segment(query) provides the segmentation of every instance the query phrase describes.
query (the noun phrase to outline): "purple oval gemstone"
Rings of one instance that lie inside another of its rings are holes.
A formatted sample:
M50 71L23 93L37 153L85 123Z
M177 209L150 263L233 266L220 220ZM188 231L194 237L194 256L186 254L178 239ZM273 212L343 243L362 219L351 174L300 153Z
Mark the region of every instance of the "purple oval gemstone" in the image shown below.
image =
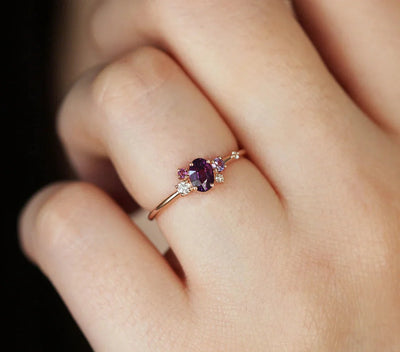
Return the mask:
M214 182L214 175L212 166L206 160L201 158L198 158L192 161L193 166L190 166L188 173L191 182L194 187L197 187L197 190L201 192L206 192L212 188L211 184L215 183Z

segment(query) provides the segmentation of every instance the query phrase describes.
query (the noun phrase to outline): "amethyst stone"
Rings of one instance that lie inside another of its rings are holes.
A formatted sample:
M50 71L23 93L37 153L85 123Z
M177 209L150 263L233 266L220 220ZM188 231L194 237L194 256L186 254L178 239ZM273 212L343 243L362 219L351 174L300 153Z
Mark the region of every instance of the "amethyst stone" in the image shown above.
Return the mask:
M214 175L212 166L206 160L201 158L198 158L192 161L193 166L190 166L188 173L191 182L194 187L197 187L197 190L201 192L206 192L212 188L211 184L215 183L214 182Z

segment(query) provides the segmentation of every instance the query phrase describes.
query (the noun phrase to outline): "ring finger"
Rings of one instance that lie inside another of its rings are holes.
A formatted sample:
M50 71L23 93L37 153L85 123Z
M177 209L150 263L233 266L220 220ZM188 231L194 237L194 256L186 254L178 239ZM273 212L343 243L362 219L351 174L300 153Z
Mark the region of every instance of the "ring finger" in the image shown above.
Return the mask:
M150 210L172 191L176 182L175 168L185 166L196 157L208 159L219 155L223 156L238 149L235 137L213 107L173 60L160 51L150 48L141 48L101 70L99 74L93 71L77 83L64 103L59 116L59 131L72 161L81 172L93 175L100 171L97 167L105 157L110 158L127 190L141 206ZM158 216L159 225L189 278L193 273L199 279L216 257L219 262L218 269L213 268L215 275L220 269L226 276L225 264L227 269L231 266L233 257L243 258L243 252L251 246L259 248L260 241L265 241L265 234L275 233L280 226L283 212L279 199L267 180L250 161L241 158L224 171L226 183L207 194L196 192L173 204ZM263 233L249 234L248 223L260 224L254 228L263 229Z

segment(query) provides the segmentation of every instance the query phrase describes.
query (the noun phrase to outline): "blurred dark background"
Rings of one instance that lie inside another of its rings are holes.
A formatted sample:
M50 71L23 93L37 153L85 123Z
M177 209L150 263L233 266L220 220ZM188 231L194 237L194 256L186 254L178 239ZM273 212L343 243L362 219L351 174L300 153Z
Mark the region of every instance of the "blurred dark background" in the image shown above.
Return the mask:
M52 50L56 41L54 27L62 1L26 0L21 3L15 2L18 7L11 11L3 11L6 27L5 33L6 37L3 55L5 80L3 80L3 121L7 121L3 128L3 153L4 157L3 167L6 171L6 177L11 172L10 179L3 182L3 194L7 194L7 198L3 200L3 219L2 246L5 259L3 266L3 301L5 312L2 316L6 329L1 346L1 351L87 351L91 350L66 308L51 285L38 269L26 260L20 251L17 238L17 219L19 211L27 199L38 189L48 183L66 177L67 169L63 154L55 136L54 125L55 103L53 98L52 81ZM14 138L7 138L8 120L17 132Z

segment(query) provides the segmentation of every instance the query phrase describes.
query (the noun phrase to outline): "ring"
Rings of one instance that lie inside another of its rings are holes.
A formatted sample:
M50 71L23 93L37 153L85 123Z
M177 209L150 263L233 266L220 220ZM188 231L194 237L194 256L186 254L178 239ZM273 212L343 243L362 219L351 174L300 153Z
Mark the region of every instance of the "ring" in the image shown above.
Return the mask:
M230 161L239 159L242 156L247 152L243 149L238 151L233 151L229 156L223 157L217 157L211 161L201 158L197 158L190 163L188 168L180 168L177 172L178 177L181 181L175 187L177 190L165 199L155 208L149 212L148 217L149 220L153 220L160 211L175 200L180 196L183 197L194 191L202 192L206 192L212 189L216 183L224 183L224 177L222 173L226 166Z

